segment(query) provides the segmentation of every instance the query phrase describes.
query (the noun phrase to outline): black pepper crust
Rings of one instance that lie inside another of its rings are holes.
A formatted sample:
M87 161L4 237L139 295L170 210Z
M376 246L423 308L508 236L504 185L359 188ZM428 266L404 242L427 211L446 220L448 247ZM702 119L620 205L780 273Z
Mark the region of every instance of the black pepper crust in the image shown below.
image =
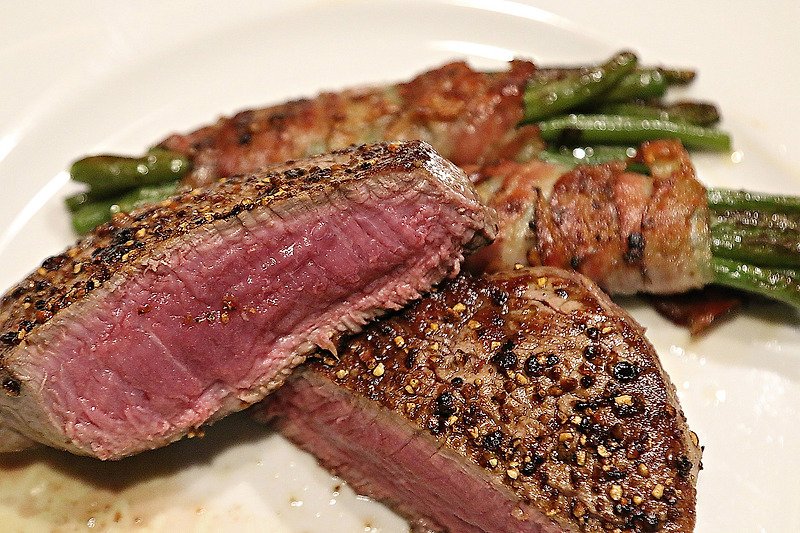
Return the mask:
M689 431L673 389L641 327L581 276L546 267L526 269L479 278L459 277L404 311L370 326L362 334L348 341L337 359L329 356L310 363L309 370L405 418L488 473L491 479L510 489L521 502L530 503L570 531L692 531L695 520L695 485L702 455L695 435Z
M428 144L418 141L364 145L306 159L271 166L256 174L225 178L205 187L184 191L157 205L144 207L129 214L121 213L60 254L47 258L36 270L6 293L0 301L0 370L7 354L60 312L102 287L117 273L139 268L149 259L156 258L167 242L183 237L199 228L236 217L242 212L264 207L279 213L292 208L293 202L314 198L323 200L334 194L359 194L358 181L388 173L400 175L441 160ZM10 376L3 376L3 389L10 395L19 394L19 383ZM472 190L464 189L459 191L469 198L477 199ZM448 185L459 187L455 182Z

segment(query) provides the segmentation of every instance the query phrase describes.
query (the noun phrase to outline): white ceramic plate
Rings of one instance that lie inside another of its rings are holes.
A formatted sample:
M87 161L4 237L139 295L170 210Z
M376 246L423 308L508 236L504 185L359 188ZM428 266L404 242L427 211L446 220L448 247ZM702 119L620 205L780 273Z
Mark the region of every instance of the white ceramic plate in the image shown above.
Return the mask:
M566 0L553 7L550 2L353 0L284 2L285 7L257 1L203 5L189 0L91 3L51 1L3 4L0 8L0 181L0 284L7 288L47 256L60 250L73 239L61 199L72 190L64 170L77 156L104 151L137 153L171 131L185 131L234 110L315 94L318 90L404 79L454 58L466 58L479 67L498 67L516 55L547 63L599 61L623 46L638 51L645 61L688 65L701 71L690 95L719 101L736 142L738 163L721 156L697 158L700 177L709 184L800 194L800 164L794 154L800 111L794 104L796 76L780 58L797 56L800 44L793 22L800 20L797 4L787 1L733 7L727 2L670 2L669 11L656 14L621 1L588 3ZM0 457L0 528L4 531L251 531L402 532L408 527L380 505L358 497L277 436L240 415L217 424L203 437L110 465L48 450ZM800 531L800 413L800 322L794 312L780 306L753 306L700 339L691 339L636 300L622 302L644 323L678 389L688 420L706 448L698 501L698 532Z

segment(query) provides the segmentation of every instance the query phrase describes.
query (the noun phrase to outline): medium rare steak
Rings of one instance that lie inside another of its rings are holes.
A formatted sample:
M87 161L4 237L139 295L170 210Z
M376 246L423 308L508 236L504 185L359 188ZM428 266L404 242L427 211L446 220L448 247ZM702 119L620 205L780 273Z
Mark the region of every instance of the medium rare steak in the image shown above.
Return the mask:
M382 310L398 308L447 276L457 273L463 250L491 239L495 230L494 214L480 203L465 175L424 143L417 141L364 146L272 167L254 175L234 177L174 197L164 203L115 218L60 255L51 257L2 298L0 317L0 450L14 450L36 442L104 459L114 459L172 442L201 426L262 399L316 346L330 347L338 332L356 330Z
M455 532L692 531L695 521L695 485L702 455L695 435L688 430L674 388L641 328L584 276L549 267L535 267L478 278L460 276L400 313L370 325L338 353L307 364L265 403L261 415L274 421L285 436L317 456L321 463L365 494L385 502L424 529Z

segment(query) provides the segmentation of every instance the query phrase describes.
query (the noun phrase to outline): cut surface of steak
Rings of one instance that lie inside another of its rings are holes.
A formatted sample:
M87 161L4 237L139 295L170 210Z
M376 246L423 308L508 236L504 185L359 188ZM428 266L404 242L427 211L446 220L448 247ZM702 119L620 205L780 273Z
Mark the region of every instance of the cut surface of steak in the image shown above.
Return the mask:
M674 388L640 326L583 275L549 267L535 267L480 277L458 276L405 310L374 323L347 342L338 355L310 361L258 408L260 418L273 421L284 435L318 457L321 463L361 492L386 503L413 522L434 531L467 532L653 531L690 532L695 524L695 485L702 454L695 435L689 431Z
M207 423L252 404L274 389L315 345L330 347L338 332L355 330L384 309L396 309L448 276L456 275L464 249L484 242L495 233L494 214L480 203L466 176L422 141L369 145L268 168L260 174L230 178L174 197L161 204L116 217L65 252L50 259L4 296L0 309L0 437L0 449L8 451L35 442L109 460L170 443Z

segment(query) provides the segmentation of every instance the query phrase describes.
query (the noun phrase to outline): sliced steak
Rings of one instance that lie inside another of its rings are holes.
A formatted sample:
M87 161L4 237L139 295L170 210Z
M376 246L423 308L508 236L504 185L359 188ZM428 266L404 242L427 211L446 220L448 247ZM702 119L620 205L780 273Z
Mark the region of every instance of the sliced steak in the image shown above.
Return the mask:
M318 457L322 464L353 485L356 490L387 503L414 523L435 531L466 532L656 531L689 532L695 524L695 485L702 455L695 435L689 431L674 388L641 328L584 276L549 267L535 267L477 278L461 275L402 312L370 325L334 356L310 362L260 407L260 416L273 420L284 435Z
M5 295L0 306L0 419L0 450L15 449L34 442L110 460L167 444L212 421L262 399L316 346L330 347L337 332L355 330L384 309L396 309L448 276L457 273L464 248L484 243L495 231L494 214L480 203L465 175L424 143L415 142L369 145L272 167L256 175L235 177L172 198L162 204L117 217L60 255L53 257Z

